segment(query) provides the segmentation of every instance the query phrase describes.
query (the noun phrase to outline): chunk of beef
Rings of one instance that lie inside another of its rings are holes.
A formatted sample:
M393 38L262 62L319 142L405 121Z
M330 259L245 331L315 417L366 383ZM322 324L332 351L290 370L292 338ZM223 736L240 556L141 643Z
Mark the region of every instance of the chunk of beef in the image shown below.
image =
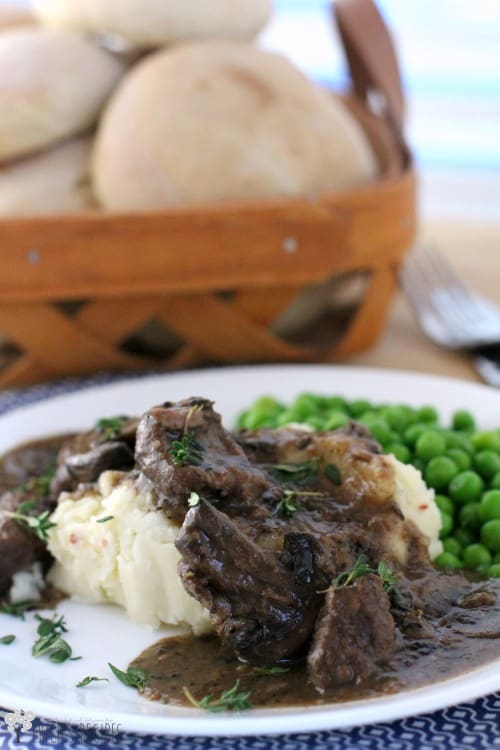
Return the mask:
M384 590L380 577L370 574L356 580L352 585L341 588L331 587L327 592L324 605L317 622L311 649L308 656L308 666L311 679L320 693L332 687L366 680L375 671L376 665L388 659L396 646L396 628L391 614L389 597Z
M179 572L185 588L210 611L217 632L234 650L239 657L252 663L269 665L299 655L304 651L312 633L320 602L314 582L314 542L306 535L292 534L285 536L283 552L279 553L263 550L244 534L228 516L202 500L198 506L189 511L176 543L182 557Z
M256 504L266 492L276 493L273 483L261 469L251 464L242 449L228 432L222 427L220 415L214 412L212 402L199 398L192 398L175 404L167 403L151 410L142 418L137 431L136 460L139 468L152 483L159 494L164 508L170 516L182 520L187 508L187 499L193 491L215 502L228 497L234 505ZM191 455L181 457L175 450L175 445L184 440L191 443Z
M139 420L134 418L120 417L116 419L116 427L112 429L98 426L92 430L75 436L65 442L58 456L58 467L51 485L51 496L56 499L62 491L72 492L81 484L94 483L105 470L130 471L134 466L135 436Z
M52 504L45 499L41 499L35 494L31 492L22 492L10 491L3 494L0 499L0 597L5 596L11 587L13 576L20 571L27 570L36 562L41 562L44 567L48 564L51 559L44 542L39 539L29 530L21 526L7 514L17 512L19 505L23 502L34 500L36 504L30 513L38 515L44 511L52 509Z
M54 504L46 494L47 480L40 482L35 478L43 476L55 465L57 455L62 442L67 438L61 437L24 445L9 452L0 461L0 597L7 594L12 583L12 578L17 572L29 569L36 561L46 565L50 559L45 544L28 530L22 527L7 514L17 512L21 504L32 500L35 504L31 513L36 514L52 509Z

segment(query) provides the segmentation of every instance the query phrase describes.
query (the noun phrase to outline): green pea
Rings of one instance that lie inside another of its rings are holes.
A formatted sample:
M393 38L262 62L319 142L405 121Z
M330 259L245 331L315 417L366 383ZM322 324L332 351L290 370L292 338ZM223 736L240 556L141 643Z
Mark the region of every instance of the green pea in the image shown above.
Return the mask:
M459 514L459 521L461 526L472 531L476 531L480 528L481 524L479 513L480 503L469 503L461 507Z
M480 517L482 522L487 522L485 521L500 519L500 490L490 490L485 493L481 499L480 506Z
M333 431L345 425L349 422L349 417L344 411L334 410L326 416L325 425L324 429Z
M372 409L371 403L367 400L359 399L360 400L355 400L347 404L348 410L352 416L356 419Z
M481 565L491 565L492 559L491 555L484 545L476 543L477 544L472 544L466 547L463 552L463 558L465 567L470 570L475 570Z
M328 397L326 400L326 408L330 411L335 412L337 411L347 413L348 411L348 406L347 401L343 398L339 396L335 396L333 397Z
M497 472L500 471L500 454L490 450L486 450L479 451L474 457L474 467L483 478L488 479L494 477Z
M299 421L297 422L305 421L306 419L319 411L319 405L318 398L312 394L305 393L298 396L292 403L289 410L293 415L293 421Z
M453 530L454 526L454 520L452 516L444 511L440 511L441 519L441 529L439 535L440 539L444 539L450 535Z
M459 471L464 471L470 468L472 463L471 459L469 454L462 449L458 448L450 448L447 452L447 456L453 460L458 467Z
M448 457L442 456L436 456L430 460L425 469L424 475L427 485L438 490L447 487L453 478L459 473L459 469L456 463Z
M500 519L487 521L481 528L481 542L486 548L492 552L500 552Z
M434 407L430 406L424 406L416 410L415 417L417 421L421 422L430 423L434 423L438 422L439 418L437 411Z
M320 416L313 415L306 418L305 422L319 432L324 431L326 428L327 430L325 420Z
M447 552L443 552L435 558L434 563L439 567L443 569L458 570L464 567L460 559L455 555L451 553Z
M434 430L428 430L420 435L416 442L415 449L416 455L424 461L428 461L432 458L443 454L446 446L444 437L441 434Z
M496 563L495 563L488 568L488 576L492 578L500 578L500 564Z
M500 490L500 471L495 474L495 475L492 479L490 484L490 488L492 489L496 489Z
M411 458L411 453L408 447L401 443L392 443L387 447L386 452L394 455L397 460L401 462L406 464L410 462Z
M454 430L474 431L476 429L476 425L475 420L471 413L465 410L458 410L453 414L452 421L452 425Z
M403 434L405 430L411 423L414 418L414 413L411 408L403 405L398 405L394 406L388 406L381 410L381 415L393 430L394 430L399 434Z
M469 529L461 528L457 528L454 533L454 538L461 544L462 548L466 547L473 544L475 538L473 533Z
M359 421L366 426L378 442L383 445L389 443L391 436L391 430L386 421L379 417L368 419L363 419Z
M435 499L436 504L439 509L440 510L453 516L456 510L455 505L448 497L444 495L436 494Z
M449 495L455 501L464 503L473 502L479 499L484 487L484 483L481 477L476 473L470 470L467 470L456 475L451 481L449 487Z
M457 539L453 537L449 537L443 541L443 548L445 552L452 554L459 559L461 557L463 550L461 545Z
M459 432L446 431L444 434L445 435L446 447L449 449L457 448L462 450L469 454L474 454L474 448L470 439L465 433Z
M279 415L276 420L276 426L281 427L287 425L291 423L304 423L304 420L297 417L294 413L289 410L286 410Z
M471 438L472 443L476 451L487 450L491 450L496 452L500 452L500 433L493 431L489 431L485 432L478 432L472 435Z
M428 425L422 423L418 423L412 425L405 430L403 437L405 444L411 448L413 448L418 438L428 429Z

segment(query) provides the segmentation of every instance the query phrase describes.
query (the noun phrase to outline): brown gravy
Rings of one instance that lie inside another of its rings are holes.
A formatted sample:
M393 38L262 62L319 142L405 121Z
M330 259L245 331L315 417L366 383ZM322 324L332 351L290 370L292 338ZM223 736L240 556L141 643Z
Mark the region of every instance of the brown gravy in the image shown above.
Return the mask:
M432 623L433 629L420 638L403 637L398 650L387 664L380 665L376 674L365 684L339 687L321 695L308 680L305 662L291 667L287 672L274 675L261 675L250 665L239 662L216 636L195 637L191 635L163 639L144 651L133 663L151 674L150 682L144 693L147 698L171 704L190 705L184 692L186 687L198 701L208 694L218 698L222 691L230 689L240 679L240 691L251 691L250 702L254 707L279 707L295 705L321 705L373 697L421 687L452 678L500 658L500 582L491 581L484 584L484 589L497 596L497 605L473 609L453 607L447 615Z

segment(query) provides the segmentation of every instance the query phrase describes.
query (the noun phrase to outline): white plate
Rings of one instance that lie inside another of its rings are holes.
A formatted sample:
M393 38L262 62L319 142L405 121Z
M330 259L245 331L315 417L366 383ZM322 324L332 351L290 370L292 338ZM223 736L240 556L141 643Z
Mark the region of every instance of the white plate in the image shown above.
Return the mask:
M159 734L196 735L246 735L299 732L352 726L396 719L466 701L500 689L500 659L488 666L436 685L391 696L323 707L255 710L238 714L216 715L149 702L114 680L84 689L74 688L75 683L87 675L110 676L106 664L110 661L122 668L144 648L161 637L149 629L131 623L117 608L88 606L66 601L58 609L65 615L71 631L69 638L76 654L84 656L82 660L57 666L31 657L30 650L36 626L30 614L25 623L0 614L0 635L15 632L18 636L14 645L0 648L0 706L34 711L34 715L89 726L114 724L114 729ZM470 408L483 428L496 428L500 423L500 392L481 386L436 377L377 370L323 366L275 366L211 370L154 377L103 386L56 398L12 412L0 419L0 453L22 441L51 433L90 427L99 417L123 413L140 413L156 403L195 395L212 398L230 427L238 412L260 395L269 394L287 401L302 391L344 395L350 398L366 397L376 401L436 405L446 420L456 408Z

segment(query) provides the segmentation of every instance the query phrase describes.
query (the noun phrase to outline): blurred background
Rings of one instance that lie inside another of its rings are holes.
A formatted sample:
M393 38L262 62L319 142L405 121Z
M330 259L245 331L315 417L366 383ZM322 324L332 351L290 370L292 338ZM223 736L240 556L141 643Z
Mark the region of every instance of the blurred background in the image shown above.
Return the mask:
M393 32L404 75L409 100L408 135L418 161L421 180L421 205L425 217L492 220L500 215L500 0L409 0L378 0L378 4ZM330 21L330 0L275 0L275 19L263 36L263 43L270 48L282 50L300 67L318 80L336 87L346 85L346 65Z

